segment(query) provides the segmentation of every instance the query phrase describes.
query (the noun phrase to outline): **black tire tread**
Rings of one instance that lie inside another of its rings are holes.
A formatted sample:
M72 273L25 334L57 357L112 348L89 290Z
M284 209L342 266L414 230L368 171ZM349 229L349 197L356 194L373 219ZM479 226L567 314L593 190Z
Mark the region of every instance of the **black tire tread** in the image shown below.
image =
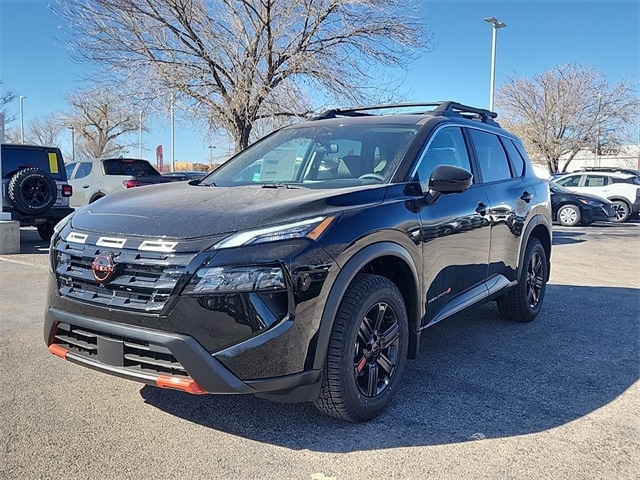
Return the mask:
M340 369L340 365L343 361L345 353L342 344L342 340L348 333L349 328L354 320L354 314L372 291L378 288L387 288L389 294L395 296L397 301L404 307L404 301L400 292L395 284L385 277L369 274L358 274L352 282L342 300L336 316L332 331L326 359L324 365L320 396L315 403L316 407L325 414L344 420L354 422L362 422L374 417L378 412L371 414L357 414L349 409L345 395L341 387L342 381ZM402 369L395 374L402 375Z
M51 176L43 170L35 167L31 167L20 170L11 177L8 186L7 195L18 211L24 214L31 215L37 215L47 212L54 204L57 197L57 187L55 182ZM25 197L22 191L25 185L24 184L29 178L34 176L39 178L47 185L47 197L41 204L33 204Z
M535 313L532 313L530 308L526 302L526 281L525 274L523 271L520 283L510 291L504 295L498 298L496 302L500 313L505 319L520 323L528 323L535 319L539 311L539 307ZM547 267L545 271L545 276L548 271L548 261L546 257L546 253L540 241L537 238L531 237L527 244L522 268L526 269L533 251L538 247L545 255L545 262L547 262ZM540 304L542 303L543 299L541 299Z

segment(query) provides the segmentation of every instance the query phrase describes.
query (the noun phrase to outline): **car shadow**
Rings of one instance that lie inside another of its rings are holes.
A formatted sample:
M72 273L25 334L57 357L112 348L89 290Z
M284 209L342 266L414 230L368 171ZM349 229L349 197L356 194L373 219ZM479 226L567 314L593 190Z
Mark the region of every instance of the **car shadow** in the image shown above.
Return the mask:
M49 242L41 239L35 227L20 227L20 254L39 254L44 255L48 254L49 248Z
M192 395L146 386L140 392L146 403L170 414L211 429L286 448L340 453L374 449L445 444L479 439L518 436L547 430L580 418L613 401L639 378L637 360L640 352L637 332L638 312L638 289L549 285L543 310L537 320L528 324L516 324L502 320L493 302L481 307L470 314L460 315L438 324L425 332L422 341L420 358L408 362L401 387L389 408L378 417L364 424L352 424L324 416L310 404L280 404L250 396Z
M580 243L585 242L587 238L582 238L585 234L582 232L573 232L553 230L553 234L552 241L553 246L562 245L568 245Z

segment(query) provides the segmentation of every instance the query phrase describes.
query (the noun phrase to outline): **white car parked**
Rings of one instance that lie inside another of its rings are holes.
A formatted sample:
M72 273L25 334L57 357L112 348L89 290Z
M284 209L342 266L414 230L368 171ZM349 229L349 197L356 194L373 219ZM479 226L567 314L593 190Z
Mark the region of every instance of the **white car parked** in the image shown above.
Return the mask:
M555 179L556 183L572 191L604 197L613 202L616 214L614 221L619 222L623 222L627 220L629 216L640 211L640 181L636 176L622 173L606 172L586 171L570 173Z

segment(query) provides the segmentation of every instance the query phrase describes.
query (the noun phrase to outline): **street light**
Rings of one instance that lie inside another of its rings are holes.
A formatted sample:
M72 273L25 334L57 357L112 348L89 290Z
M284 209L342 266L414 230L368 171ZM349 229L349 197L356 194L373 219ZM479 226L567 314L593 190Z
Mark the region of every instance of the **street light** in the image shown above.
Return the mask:
M492 33L492 47L491 68L490 91L489 106L489 110L493 112L494 98L495 72L496 54L497 30L500 28L506 27L506 24L497 20L495 17L487 17L483 19L489 23L493 24Z
M24 126L23 105L23 99L27 97L25 96L20 96L19 99L20 119L20 132L21 144L24 144Z
M68 127L71 131L71 138L72 158L72 163L76 162L75 161L75 137L74 126L68 126Z
M140 111L139 116L139 158L142 159L142 143L143 117L143 113L144 112Z

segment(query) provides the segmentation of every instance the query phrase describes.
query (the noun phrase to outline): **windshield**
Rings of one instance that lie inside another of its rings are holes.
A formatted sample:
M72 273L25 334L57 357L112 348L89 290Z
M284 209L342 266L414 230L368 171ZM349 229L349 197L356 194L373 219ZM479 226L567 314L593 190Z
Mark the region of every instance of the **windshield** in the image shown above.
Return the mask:
M570 190L552 181L549 181L550 190L556 193L575 193Z
M334 125L328 126L301 126L282 129L254 144L205 178L202 183L210 185L227 186L254 184L268 186L278 186L316 188L337 188L365 184L388 183L417 133L417 127L410 125Z

